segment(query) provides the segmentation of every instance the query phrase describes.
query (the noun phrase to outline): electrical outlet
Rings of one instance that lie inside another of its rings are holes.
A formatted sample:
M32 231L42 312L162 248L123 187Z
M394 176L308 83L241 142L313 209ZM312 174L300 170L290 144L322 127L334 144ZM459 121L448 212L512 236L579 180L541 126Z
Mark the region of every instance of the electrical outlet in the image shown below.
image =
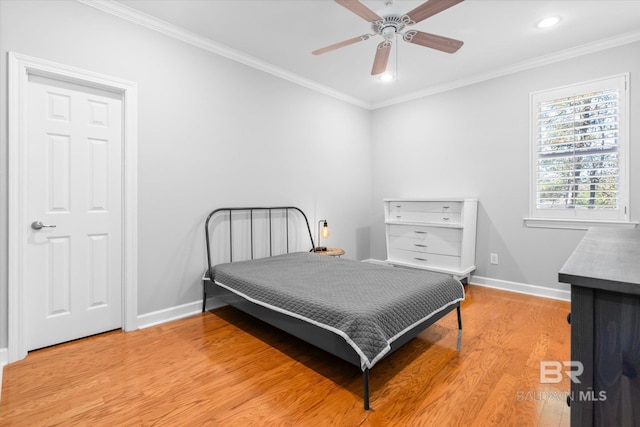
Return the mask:
M490 256L490 263L496 265L498 264L498 254L496 253L491 253Z

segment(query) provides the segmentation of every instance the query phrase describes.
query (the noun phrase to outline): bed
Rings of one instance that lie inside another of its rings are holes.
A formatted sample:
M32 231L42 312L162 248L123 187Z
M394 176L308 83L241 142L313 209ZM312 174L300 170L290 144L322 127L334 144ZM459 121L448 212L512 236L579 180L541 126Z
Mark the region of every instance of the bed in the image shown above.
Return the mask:
M440 273L368 263L317 254L306 215L298 207L263 207L219 208L210 213L205 222L205 233L208 265L203 278L203 312L205 311L207 298L213 297L318 347L359 367L363 373L363 401L365 410L370 409L369 384L369 371L379 362L454 309L458 317L458 348L462 329L460 303L464 298L464 288L459 281ZM226 246L228 262L214 262L214 247L219 251ZM226 232L221 234L229 243L221 243L213 239L212 228L223 227ZM308 234L310 249L300 250L300 246L290 242ZM267 248L256 241L257 237L268 237ZM239 245L244 246L244 256L238 259ZM274 245L274 235L280 236L283 243ZM237 219L242 219L243 225L233 225ZM296 226L291 230L292 217ZM299 232L300 224L305 231Z

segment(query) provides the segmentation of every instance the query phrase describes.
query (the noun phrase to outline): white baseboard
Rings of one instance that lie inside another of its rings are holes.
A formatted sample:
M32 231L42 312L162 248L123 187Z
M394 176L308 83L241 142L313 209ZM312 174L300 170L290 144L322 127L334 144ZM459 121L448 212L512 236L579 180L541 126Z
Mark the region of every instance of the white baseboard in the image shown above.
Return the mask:
M502 280L473 275L470 276L469 283L480 286L535 296L565 301L570 301L570 291L540 286ZM364 262L382 265L390 265L382 260L374 259L365 259Z
M480 276L472 275L469 281L470 284L491 288L530 295L534 296L566 301L570 301L570 291L540 286L508 281L497 279L488 278Z
M8 349L6 348L0 348L0 402L1 400L2 393L3 375L3 370L4 366L8 363Z
M202 312L202 301L197 301L156 311L138 316L138 328L142 329L168 322L192 316ZM220 301L213 298L208 298L206 306L207 310L209 310L226 305Z

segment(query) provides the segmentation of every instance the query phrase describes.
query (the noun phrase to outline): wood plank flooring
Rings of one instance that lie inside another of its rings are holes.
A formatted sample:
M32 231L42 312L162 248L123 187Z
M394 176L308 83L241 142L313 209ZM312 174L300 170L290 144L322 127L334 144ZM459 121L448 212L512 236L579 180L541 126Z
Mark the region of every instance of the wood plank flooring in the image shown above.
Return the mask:
M462 351L456 351L457 325L455 310L371 370L371 411L362 410L362 379L360 369L227 306L193 317L129 333L116 331L28 353L28 358L4 367L0 412L1 426L114 426L206 426L474 426L569 426L569 411L564 400L570 383L540 384L540 360L569 361L570 333L566 319L569 303L467 285L467 297L462 306L463 326Z

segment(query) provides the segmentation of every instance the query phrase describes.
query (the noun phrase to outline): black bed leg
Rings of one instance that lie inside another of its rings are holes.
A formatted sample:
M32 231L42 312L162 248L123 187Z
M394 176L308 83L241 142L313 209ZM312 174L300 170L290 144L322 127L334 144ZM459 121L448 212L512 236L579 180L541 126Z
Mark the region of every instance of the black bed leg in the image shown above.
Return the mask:
M462 329L461 311L460 306L461 305L458 305L457 308L458 323L459 331L458 329L457 346L457 351L460 352L461 350Z
M364 393L363 397L364 403L364 407L365 411L370 409L369 400L369 370L370 369L366 368L363 372L363 377Z
M203 314L206 310L206 301L207 297L206 290L206 285L203 280L203 299L202 308L202 312Z

